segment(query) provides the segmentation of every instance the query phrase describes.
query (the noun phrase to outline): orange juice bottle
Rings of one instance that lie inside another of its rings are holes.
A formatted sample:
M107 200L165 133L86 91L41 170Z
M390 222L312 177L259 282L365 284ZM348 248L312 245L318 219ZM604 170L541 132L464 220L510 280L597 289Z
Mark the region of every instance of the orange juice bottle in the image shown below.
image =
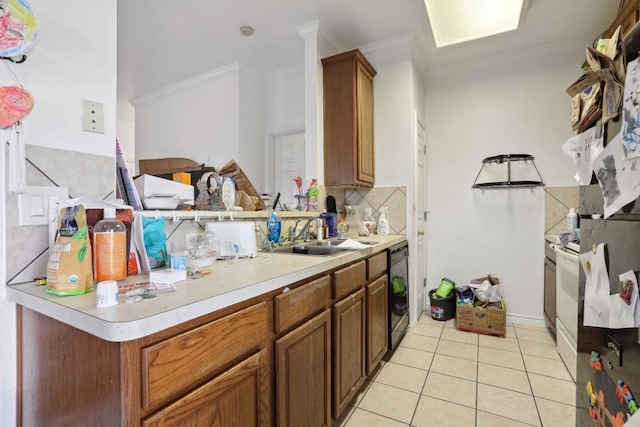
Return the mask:
M124 280L127 276L127 264L128 256L127 252L126 229L125 225L120 221L116 219L116 212L115 208L104 208L104 212L103 219L96 223L93 230L94 252L93 251L95 263L94 269L95 279L98 282L110 280Z

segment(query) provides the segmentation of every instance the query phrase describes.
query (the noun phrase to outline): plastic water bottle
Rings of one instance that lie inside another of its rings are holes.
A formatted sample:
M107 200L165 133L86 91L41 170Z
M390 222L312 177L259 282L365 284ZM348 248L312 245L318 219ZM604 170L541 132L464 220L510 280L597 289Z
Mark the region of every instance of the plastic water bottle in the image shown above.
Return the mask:
M566 224L567 232L572 233L576 233L576 230L578 226L577 221L578 221L577 216L577 215L574 208L570 208L570 210L566 218Z

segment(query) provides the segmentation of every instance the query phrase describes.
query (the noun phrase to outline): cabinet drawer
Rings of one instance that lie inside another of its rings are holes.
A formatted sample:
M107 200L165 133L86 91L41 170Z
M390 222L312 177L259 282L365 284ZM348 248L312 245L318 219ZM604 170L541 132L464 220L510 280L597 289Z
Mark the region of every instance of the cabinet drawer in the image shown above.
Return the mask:
M333 275L334 283L334 298L338 299L354 291L363 286L366 281L366 265L364 260L353 264L345 268L335 271Z
M383 252L367 259L367 279L371 280L383 273L387 270L387 252Z
M293 290L282 294L275 297L275 331L277 335L287 331L296 325L321 311L330 304L331 298L331 277L327 275L312 281Z
M190 393L150 416L142 422L142 427L179 426L218 426L241 427L265 427L271 425L271 399L269 358L265 349L255 355L248 358L234 366Z
M222 369L258 350L262 341L268 336L267 302L262 302L255 305L143 349L141 353L142 387L142 403L145 410L155 409L209 379Z

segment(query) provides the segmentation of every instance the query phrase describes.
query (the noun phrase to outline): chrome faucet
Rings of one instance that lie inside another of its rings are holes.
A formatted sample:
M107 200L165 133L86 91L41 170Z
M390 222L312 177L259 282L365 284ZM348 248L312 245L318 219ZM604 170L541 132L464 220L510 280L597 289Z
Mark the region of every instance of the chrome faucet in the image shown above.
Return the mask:
M316 221L316 218L312 218L307 220L300 232L293 238L293 241L302 238L306 241L310 241L311 240L310 235L311 234L309 230L310 226L312 222ZM301 219L297 219L294 228L295 231L297 228L297 226Z

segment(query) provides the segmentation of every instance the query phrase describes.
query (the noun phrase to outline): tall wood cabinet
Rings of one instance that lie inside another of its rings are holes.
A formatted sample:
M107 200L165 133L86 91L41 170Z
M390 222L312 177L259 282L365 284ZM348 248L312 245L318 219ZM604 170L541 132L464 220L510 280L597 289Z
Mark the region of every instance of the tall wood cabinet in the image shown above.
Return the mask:
M634 25L640 21L640 0L626 0L623 6L614 20L602 36L604 38L610 38L614 33L619 25L621 28L621 37L627 35Z
M373 79L376 74L375 70L358 49L322 59L323 69L324 105L324 159L325 185L354 187L373 186L375 181L374 160L374 119Z

